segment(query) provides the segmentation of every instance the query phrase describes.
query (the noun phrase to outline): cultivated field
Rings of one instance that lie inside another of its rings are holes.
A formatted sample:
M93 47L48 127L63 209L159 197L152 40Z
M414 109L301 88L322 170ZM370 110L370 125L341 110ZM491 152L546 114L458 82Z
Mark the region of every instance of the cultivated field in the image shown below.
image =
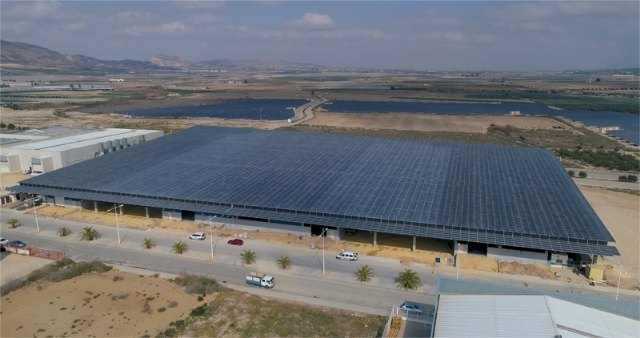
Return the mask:
M543 129L566 128L567 126L553 119L545 117L505 116L485 116L451 115L414 114L404 113L385 114L377 113L337 113L317 112L315 118L305 123L311 126L324 126L348 128L383 129L442 132L486 133L491 125L504 126L508 125L522 129Z

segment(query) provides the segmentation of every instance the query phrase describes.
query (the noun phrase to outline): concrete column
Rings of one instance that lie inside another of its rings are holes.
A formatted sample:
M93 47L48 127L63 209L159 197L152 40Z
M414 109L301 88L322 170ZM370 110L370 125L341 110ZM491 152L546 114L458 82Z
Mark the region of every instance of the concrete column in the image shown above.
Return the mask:
M97 201L93 201L94 207L94 212L96 212L97 214L98 210L98 203Z
M376 246L377 246L377 232L374 232L373 235L373 245Z
M121 206L117 209L119 209L119 214L122 215L123 215L123 206Z
M145 207L145 217L147 218L151 217L149 215L149 208L147 207Z
M415 251L416 249L416 236L413 236L412 251Z

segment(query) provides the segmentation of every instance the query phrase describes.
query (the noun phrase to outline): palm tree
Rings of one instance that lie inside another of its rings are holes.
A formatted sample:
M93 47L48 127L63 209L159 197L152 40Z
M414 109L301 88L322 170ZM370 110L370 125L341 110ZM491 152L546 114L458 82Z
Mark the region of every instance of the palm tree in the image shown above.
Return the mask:
M240 255L243 262L243 264L251 264L256 262L257 257L255 252L249 249L245 250L243 250L243 251Z
M186 242L182 241L177 241L172 247L172 251L176 253L177 254L181 254L187 252L189 249L188 245Z
M84 227L81 233L81 240L92 241L97 239L101 237L101 236L97 230L92 227Z
M20 226L20 221L15 218L11 218L13 219L9 219L8 222L7 222L10 227L10 228L14 229Z
M289 269L292 265L292 263L291 259L287 256L281 256L277 261L278 266L282 269L285 270Z
M369 265L365 264L359 267L354 274L357 280L361 282L367 282L371 280L374 274L373 270Z
M151 238L144 238L143 245L144 248L147 249L151 249L156 246L156 245L155 241Z
M59 227L57 234L61 237L66 237L70 235L71 234L71 230L67 227L61 227L60 229Z
M398 288L404 289L406 291L411 290L415 290L422 286L423 284L418 274L414 271L410 269L406 269L402 272L400 272L394 280Z

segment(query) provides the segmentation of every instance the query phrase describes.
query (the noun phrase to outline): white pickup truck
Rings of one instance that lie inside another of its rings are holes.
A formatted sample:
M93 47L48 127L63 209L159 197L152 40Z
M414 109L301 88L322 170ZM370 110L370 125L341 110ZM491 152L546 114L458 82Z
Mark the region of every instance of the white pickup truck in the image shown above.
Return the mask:
M259 273L253 272L252 272L244 278L247 284L254 286L256 286L268 288L273 288L275 285L275 281L274 277Z

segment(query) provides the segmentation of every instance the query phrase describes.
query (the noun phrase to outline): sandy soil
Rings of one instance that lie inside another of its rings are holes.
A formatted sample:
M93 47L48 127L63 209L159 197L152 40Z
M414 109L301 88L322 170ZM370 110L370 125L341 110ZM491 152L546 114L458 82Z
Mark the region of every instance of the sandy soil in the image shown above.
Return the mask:
M0 186L5 187L10 187L15 185L21 181L32 177L32 176L19 172L16 172L12 173L0 173Z
M12 123L18 126L26 126L32 128L40 128L55 125L70 127L87 128L114 128L112 127L143 129L163 129L168 131L185 129L195 125L222 126L267 129L273 129L289 125L287 121L266 121L244 120L233 120L214 118L157 119L145 118L132 118L110 113L100 114L86 113L75 111L66 112L68 117L64 118L57 117L53 115L53 109L31 110L14 110L3 107L0 107L0 121L7 124Z
M456 132L485 133L492 124L501 126L508 125L523 129L543 129L562 128L567 127L553 119L545 117L510 116L485 116L451 115L405 114L401 113L391 114L367 113L339 113L317 112L316 118L305 123L309 125L319 125L348 128L383 129L426 131L445 131Z
M11 281L25 276L33 271L53 262L52 260L37 257L33 257L10 253L8 252L2 252L0 255L0 285L4 285Z
M611 257L605 258L608 266L605 275L606 280L612 284L617 284L618 272L618 262L621 258L623 266L621 278L621 287L629 288L640 287L640 196L627 193L612 191L593 187L579 186L582 192L615 239L615 245L621 253L621 257Z
M57 283L39 282L15 291L2 298L0 303L1 323L0 335L4 337L49 336L113 336L117 337L150 335L155 336L158 331L166 328L170 322L187 315L189 311L199 304L195 296L185 293L180 286L163 279L151 277L145 277L113 270L105 273L90 274ZM145 314L142 310L146 301L150 305L151 312ZM175 307L168 306L171 301L178 302ZM164 311L158 309L165 307Z

